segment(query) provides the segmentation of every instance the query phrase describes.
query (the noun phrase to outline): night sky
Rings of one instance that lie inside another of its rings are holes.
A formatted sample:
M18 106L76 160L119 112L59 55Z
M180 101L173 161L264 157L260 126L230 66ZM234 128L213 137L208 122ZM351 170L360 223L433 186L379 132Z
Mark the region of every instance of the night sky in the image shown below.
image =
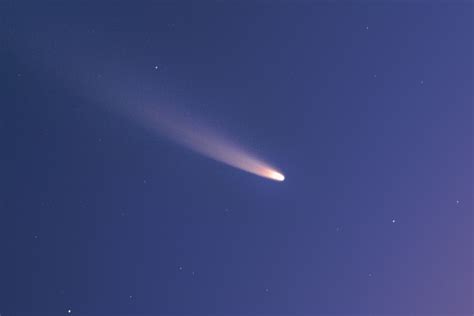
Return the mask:
M474 4L470 1L187 1L34 1L0 0L0 316L227 315L241 316L280 315L468 315L474 314L473 205ZM287 177L283 182L272 181L222 163L190 149L135 117L144 106L155 110L164 106L186 120L195 135L207 138L198 128L207 128L274 166Z

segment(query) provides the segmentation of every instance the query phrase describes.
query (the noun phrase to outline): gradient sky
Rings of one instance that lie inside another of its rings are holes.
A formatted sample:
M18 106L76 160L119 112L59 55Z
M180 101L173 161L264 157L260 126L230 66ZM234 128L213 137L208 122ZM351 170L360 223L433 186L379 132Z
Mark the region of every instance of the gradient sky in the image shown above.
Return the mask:
M473 315L473 204L474 4L470 1L185 1L175 4L171 1L34 1L0 0L0 125L1 129L0 216L0 316L121 315ZM270 181L211 160L176 144L112 109L119 104L129 107L161 103L185 113L189 120L199 119L273 164L285 173L285 182Z

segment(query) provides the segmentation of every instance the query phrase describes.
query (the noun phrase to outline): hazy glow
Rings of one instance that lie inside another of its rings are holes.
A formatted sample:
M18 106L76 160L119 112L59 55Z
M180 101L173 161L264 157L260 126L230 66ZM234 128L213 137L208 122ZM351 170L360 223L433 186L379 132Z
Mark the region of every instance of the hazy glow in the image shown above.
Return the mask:
M204 124L197 123L196 120L174 114L169 110L149 108L145 108L138 112L127 111L149 129L159 133L194 151L213 159L247 172L276 181L284 181L284 175L265 162L255 157L235 144L234 144L217 133L205 127Z

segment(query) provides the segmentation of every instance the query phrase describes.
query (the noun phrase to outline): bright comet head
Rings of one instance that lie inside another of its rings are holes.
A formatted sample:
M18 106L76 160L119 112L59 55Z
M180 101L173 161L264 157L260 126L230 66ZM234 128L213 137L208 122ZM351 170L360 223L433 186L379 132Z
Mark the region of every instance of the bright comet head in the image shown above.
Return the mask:
M269 170L268 173L268 178L272 179L276 181L280 181L280 182L285 180L285 176L282 174L278 172L273 170Z

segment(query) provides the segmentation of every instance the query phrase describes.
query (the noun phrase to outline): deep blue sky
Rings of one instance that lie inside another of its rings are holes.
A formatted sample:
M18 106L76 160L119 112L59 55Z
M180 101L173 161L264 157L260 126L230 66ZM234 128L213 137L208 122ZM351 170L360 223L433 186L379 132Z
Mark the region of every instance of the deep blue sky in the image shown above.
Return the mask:
M0 225L0 312L2 316L28 315L90 315L472 315L473 307L473 57L473 3L469 1L330 1L247 1L187 2L133 1L24 1L0 0L0 68L1 184ZM288 178L282 183L266 180L203 157L144 129L140 124L110 111L114 98L133 107L135 102L164 103L198 117L276 165Z

